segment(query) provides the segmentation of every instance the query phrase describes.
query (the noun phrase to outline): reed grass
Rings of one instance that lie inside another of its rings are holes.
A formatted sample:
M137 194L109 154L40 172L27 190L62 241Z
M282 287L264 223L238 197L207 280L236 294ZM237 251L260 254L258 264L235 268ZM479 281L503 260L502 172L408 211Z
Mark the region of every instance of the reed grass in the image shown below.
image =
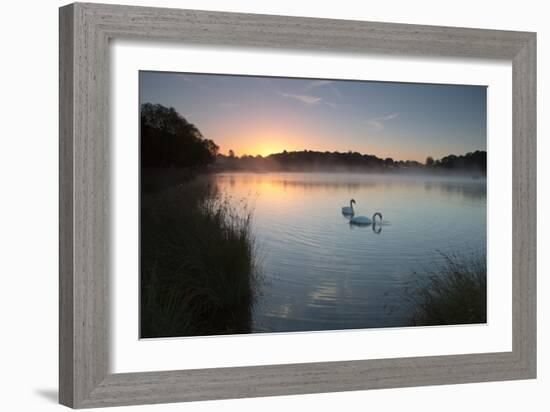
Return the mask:
M251 312L257 285L257 267L254 254L254 241L251 228L252 212L245 203L238 210L205 179L193 179L177 186L155 192L142 193L141 218L141 334L142 338L244 333L251 331Z
M412 304L413 312L411 319L411 325L445 325L487 323L487 300L486 259L481 257L452 254L443 254L443 263L437 264L423 276L418 276L423 280L418 280L412 288L408 288L406 294Z

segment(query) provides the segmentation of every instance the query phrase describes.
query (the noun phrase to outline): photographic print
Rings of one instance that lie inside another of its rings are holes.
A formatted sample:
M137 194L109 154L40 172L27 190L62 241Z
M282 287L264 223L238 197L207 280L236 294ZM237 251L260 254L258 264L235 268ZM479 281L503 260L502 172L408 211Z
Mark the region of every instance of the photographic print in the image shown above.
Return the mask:
M486 87L482 85L455 85L141 71L139 75L140 169L140 338L155 338L260 333L280 333L487 323L486 243L487 169L486 125L487 111Z

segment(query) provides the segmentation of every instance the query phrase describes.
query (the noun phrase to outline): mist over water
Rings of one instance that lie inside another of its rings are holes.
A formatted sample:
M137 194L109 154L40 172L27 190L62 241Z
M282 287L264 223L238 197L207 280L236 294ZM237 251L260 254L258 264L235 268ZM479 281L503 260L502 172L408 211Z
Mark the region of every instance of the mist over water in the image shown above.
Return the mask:
M228 196L235 207L241 207L243 200L254 209L253 228L262 276L259 295L253 310L253 332L281 332L405 326L410 322L410 308L403 298L403 288L443 259L440 252L450 253L486 255L486 182L485 178L457 177L335 173L215 173L212 178L219 189ZM341 206L348 206L351 198L356 199L355 214L370 216L375 212L383 213L383 225L361 227L351 226L341 212Z

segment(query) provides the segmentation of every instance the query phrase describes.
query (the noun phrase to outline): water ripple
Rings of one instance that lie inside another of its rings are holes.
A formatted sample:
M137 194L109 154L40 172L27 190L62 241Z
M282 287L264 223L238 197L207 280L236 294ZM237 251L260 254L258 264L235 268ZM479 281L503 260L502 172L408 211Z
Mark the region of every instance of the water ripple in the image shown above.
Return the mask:
M409 315L399 292L406 283L414 280L415 272L420 272L442 260L441 253L486 253L486 180L382 177L373 175L317 174L255 174L237 173L216 176L218 187L233 197L236 207L240 207L237 201L245 198L254 203L254 233L262 251L262 272L265 278L262 292L254 312L255 331L287 331L398 326L406 324ZM353 227L340 213L341 206L347 205L351 197L355 198L357 214L371 215L378 210L382 213L386 224L380 226L378 234L370 227Z

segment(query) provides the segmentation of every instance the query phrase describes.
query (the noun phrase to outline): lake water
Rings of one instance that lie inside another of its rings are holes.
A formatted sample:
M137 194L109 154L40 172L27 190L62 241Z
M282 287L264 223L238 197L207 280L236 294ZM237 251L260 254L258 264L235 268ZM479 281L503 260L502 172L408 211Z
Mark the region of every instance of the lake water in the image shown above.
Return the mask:
M260 294L253 310L253 332L282 332L406 326L411 318L410 305L404 298L403 289L420 278L443 259L441 253L484 256L486 249L486 179L446 177L423 177L329 173L223 173L215 175L218 187L230 197L236 208L244 198L254 209L253 228L261 264ZM370 216L375 212L383 213L383 225L362 227L350 226L349 222L341 213L341 206L348 206L351 198L356 199L355 214Z

